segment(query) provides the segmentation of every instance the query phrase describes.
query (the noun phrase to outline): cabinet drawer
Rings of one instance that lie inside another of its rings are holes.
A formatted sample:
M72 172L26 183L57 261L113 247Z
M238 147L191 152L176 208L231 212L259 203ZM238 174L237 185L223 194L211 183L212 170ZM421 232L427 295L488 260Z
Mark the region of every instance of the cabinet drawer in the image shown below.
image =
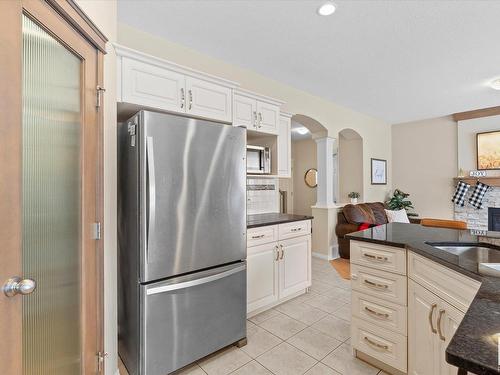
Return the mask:
M404 276L378 270L362 266L351 264L351 277L352 289L364 293L401 305L406 306L407 304L407 278Z
M279 240L297 237L298 236L307 235L311 233L311 220L305 220L303 221L299 221L281 224L279 224Z
M396 273L403 275L406 275L406 249L358 241L351 241L350 249L351 263L362 265L378 269Z
M271 242L275 242L278 241L278 225L273 225L269 226L266 226L254 228L247 229L247 247L249 247Z
M407 338L404 336L379 327L373 324L369 323L357 318L353 318L351 323L352 347L376 359L405 373L407 369Z
M408 259L408 267L409 277L416 282L439 296L447 302L461 311L466 312L480 286L480 282L472 279L426 258L410 252Z
M370 322L380 327L385 328L400 334L405 335L407 334L407 310L405 306L394 304L366 294L353 291L352 294L352 315L365 321Z

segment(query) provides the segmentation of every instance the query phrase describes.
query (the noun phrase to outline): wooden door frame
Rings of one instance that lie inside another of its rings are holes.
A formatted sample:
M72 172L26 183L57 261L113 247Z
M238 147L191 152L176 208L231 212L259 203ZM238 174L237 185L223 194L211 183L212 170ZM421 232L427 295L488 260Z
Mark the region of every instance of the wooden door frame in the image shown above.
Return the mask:
M106 38L72 0L13 0L0 2L0 49L9 53L0 54L0 82L8 82L0 86L0 110L4 118L0 126L0 178L10 184L0 184L0 212L10 215L0 215L0 226L2 230L0 237L1 260L0 265L0 286L10 277L16 275L22 276L21 244L22 220L20 207L22 202L22 39L21 13L27 12L36 19L47 19L52 26L62 22L67 24L80 39L95 50L95 61L96 67L95 78L97 86L103 86L103 58L105 51ZM0 342L0 352L4 360L0 361L0 374L22 374L22 360L18 357L22 350L22 298L7 298L0 290L0 310L2 314L0 321L0 331L2 335ZM95 242L95 258L92 264L98 277L95 303L91 305L92 311L81 311L87 318L81 325L91 323L94 327L96 337L92 336L93 343L88 343L83 335L82 349L85 356L82 360L82 373L92 373L97 360L96 353L85 350L97 346L100 352L104 352L104 287L103 268L104 264L103 239L102 234L100 240ZM102 104L93 117L97 138L92 146L97 156L96 174L87 180L95 184L96 204L95 218L104 228L103 150L103 108ZM81 112L87 114L96 102L87 101ZM95 92L96 87L82 86L88 96L90 91ZM90 228L83 228L82 235L89 237ZM96 318L92 323L88 318L89 312ZM45 25L49 30L54 31L50 25ZM86 304L81 307L90 308Z

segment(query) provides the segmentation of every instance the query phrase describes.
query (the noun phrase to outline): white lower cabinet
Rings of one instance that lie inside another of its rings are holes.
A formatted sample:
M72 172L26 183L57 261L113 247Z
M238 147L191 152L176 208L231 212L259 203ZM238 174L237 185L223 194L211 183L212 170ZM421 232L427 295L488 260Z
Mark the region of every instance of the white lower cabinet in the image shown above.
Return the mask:
M279 272L279 292L280 298L284 298L301 291L310 286L310 278L311 235L306 235L282 241L279 244L280 255Z
M457 368L447 363L445 359L445 350L464 316L463 313L420 285L411 280L409 282L409 310L408 325L409 339L408 343L409 357L409 374L416 375L455 375L457 372Z
M278 227L279 239L255 246L248 246L247 251L247 314L257 313L273 306L281 301L306 290L311 284L311 241L310 224L305 221L295 223L299 227L305 224L309 231L290 239L279 237L289 229L289 224L283 224L271 226L265 226L249 230L252 238L256 237L261 240L274 237L265 235L273 228ZM248 238L248 245L254 244L255 239Z
M278 262L277 258L279 254L278 247L275 242L262 245L254 246L248 248L247 259L247 311L253 311L274 303L278 300Z

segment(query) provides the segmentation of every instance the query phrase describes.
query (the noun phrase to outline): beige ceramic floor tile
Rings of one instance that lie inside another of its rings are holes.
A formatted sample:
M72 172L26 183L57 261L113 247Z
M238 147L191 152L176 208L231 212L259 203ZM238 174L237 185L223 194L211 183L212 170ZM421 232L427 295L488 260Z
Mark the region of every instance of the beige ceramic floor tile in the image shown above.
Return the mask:
M319 309L304 303L296 302L292 300L276 307L276 311L277 310L307 325L311 325L317 321L321 319L327 315L327 313Z
M317 363L316 360L289 344L285 342L281 344L256 359L259 362L274 374L279 375L301 375L303 374Z
M257 324L259 324L270 318L280 314L281 313L274 309L270 309L254 316L249 319L252 323Z
M348 322L352 321L351 320L351 316L352 312L350 303L347 303L339 309L333 312L332 315L339 318L347 321Z
M349 322L330 315L315 323L312 327L340 341L346 341L350 336L350 326Z
M337 297L333 297L322 295L319 296L316 296L304 302L304 303L312 306L329 313L333 313L339 309L347 302Z
M198 363L203 370L209 375L225 375L234 371L250 361L252 360L247 354L240 349L233 346L231 346L207 357L199 362Z
M259 325L281 339L285 340L296 334L305 328L307 328L305 324L299 321L289 317L287 315L281 314L280 316L276 316L266 320Z
M255 361L251 361L231 374L232 375L271 375L273 374L259 363Z
M308 371L304 374L307 375L340 375L339 373L327 366L322 363L318 363Z
M282 342L282 340L270 333L264 329L255 325L247 330L247 344L240 349L251 357L255 358L262 354L271 349Z
M309 327L287 340L287 342L291 344L317 360L321 360L329 353L342 344L342 342L315 329Z
M173 373L172 375L206 375L206 374L201 368L198 364L193 364L188 366L178 371Z
M322 360L323 363L332 368L338 372L342 374L357 375L377 375L380 370L356 358L352 355L352 351L349 345L343 344Z
M332 288L332 286L322 282L321 281L313 280L310 290L316 293L320 294L326 292Z

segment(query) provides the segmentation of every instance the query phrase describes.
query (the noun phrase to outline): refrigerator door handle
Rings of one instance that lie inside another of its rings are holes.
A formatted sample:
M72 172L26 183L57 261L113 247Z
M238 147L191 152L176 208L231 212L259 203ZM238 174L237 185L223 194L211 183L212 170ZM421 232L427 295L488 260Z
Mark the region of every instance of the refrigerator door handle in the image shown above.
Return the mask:
M156 207L156 194L155 177L154 156L153 137L147 137L147 149L146 147L148 168L147 167L148 175L148 197L149 201L148 214L147 242L147 249L146 254L150 253L149 252L149 245L154 234L155 227Z
M155 287L147 290L146 294L150 295L183 289L209 283L223 278L242 271L246 269L246 264L241 266L237 267L217 274L188 281L167 285Z

